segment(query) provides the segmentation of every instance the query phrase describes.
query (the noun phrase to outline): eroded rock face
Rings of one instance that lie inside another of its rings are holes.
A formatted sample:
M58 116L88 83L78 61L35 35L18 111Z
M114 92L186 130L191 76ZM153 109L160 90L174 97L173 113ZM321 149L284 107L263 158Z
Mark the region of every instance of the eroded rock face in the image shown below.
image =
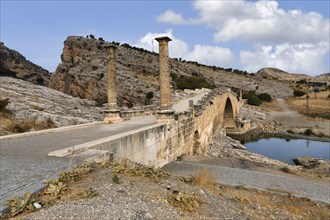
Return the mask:
M0 76L7 76L25 80L38 85L48 86L51 75L48 71L37 65L29 61L22 55L18 52L10 49L5 46L4 43L0 42Z
M105 115L102 108L95 106L96 105L95 101L84 100L79 98L73 97L55 90L42 86L37 85L21 80L8 77L0 77L1 84L0 85L0 99L8 98L10 102L6 108L13 114L13 117L19 121L29 119L40 122L50 120L57 127L86 123L90 122L101 121L104 119Z
M107 67L107 52L103 45L109 43L102 40L81 37L71 36L65 39L63 53L61 57L62 61L57 68L54 75L51 80L50 87L73 96L91 100L95 100L100 103L107 103L107 81L106 77ZM157 75L158 77L158 69L156 68L158 61L158 56L150 54L145 54L120 46L117 51L117 80L118 102L119 106L129 107L145 105L147 93L152 92L155 97L159 96Z

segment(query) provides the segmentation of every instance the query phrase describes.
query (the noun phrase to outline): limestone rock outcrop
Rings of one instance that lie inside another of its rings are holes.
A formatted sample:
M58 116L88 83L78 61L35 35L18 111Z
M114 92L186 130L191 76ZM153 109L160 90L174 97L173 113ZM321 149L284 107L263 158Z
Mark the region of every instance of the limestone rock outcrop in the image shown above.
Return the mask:
M6 108L10 111L14 118L19 121L28 119L41 122L44 121L51 121L57 127L80 124L89 122L102 121L105 116L102 108L96 106L96 102L73 97L55 90L42 86L33 84L22 80L9 77L5 77L1 76L0 79L1 82L0 87L0 99L8 98L10 102Z
M91 100L95 100L99 103L107 103L107 81L106 77L107 65L107 53L103 45L108 44L103 39L87 38L76 36L71 36L65 39L63 53L61 57L62 63L58 66L52 79L51 80L50 87L73 96ZM158 71L155 67L159 58L155 55L145 54L122 46L118 48L117 61L117 82L118 102L119 106L131 107L136 106L140 106L144 104L146 100L146 95L150 92L154 93L154 97L159 97L157 75L158 77Z
M0 42L0 76L7 76L11 77L25 80L38 85L48 86L51 75L48 71L37 65L29 61L20 53L5 46L3 42Z

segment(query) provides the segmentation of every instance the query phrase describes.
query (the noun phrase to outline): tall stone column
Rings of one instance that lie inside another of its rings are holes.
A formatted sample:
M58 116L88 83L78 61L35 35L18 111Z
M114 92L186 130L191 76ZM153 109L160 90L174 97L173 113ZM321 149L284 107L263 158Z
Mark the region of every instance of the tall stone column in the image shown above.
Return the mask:
M169 57L168 42L172 40L168 37L159 37L154 39L159 42L159 66L160 70L159 74L160 92L160 101L161 109L163 110L170 109L171 105L170 94L171 96L170 85L170 79L169 66L168 55Z
M117 100L116 81L116 53L117 47L114 45L110 44L110 45L103 46L107 49L108 56L107 73L107 92L108 106L110 109L117 108Z
M107 115L104 121L107 123L114 123L120 121L121 121L120 114L120 110L117 105L117 100L116 79L116 54L117 46L112 44L104 45L104 46L107 50L108 55L107 74L107 90L108 108L110 108L106 111Z
M169 122L173 120L174 120L174 112L171 108L171 100L170 95L171 97L170 81L169 62L169 58L168 42L172 40L170 38L165 36L166 37L161 37L155 38L159 43L159 69L160 69L159 73L160 95L160 111L157 112L159 117L157 122Z

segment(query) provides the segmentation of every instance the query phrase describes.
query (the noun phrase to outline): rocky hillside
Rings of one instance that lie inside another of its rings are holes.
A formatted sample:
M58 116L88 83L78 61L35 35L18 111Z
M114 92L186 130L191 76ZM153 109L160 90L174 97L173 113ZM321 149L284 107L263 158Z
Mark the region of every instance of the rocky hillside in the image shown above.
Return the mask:
M275 68L262 68L257 72L257 76L264 78L276 80L285 81L298 81L304 79L311 79L312 77L308 75L304 74L295 74L289 73L279 69Z
M102 46L107 43L101 38L88 38L77 36L69 36L64 43L62 58L62 62L57 68L51 80L50 87L76 97L84 98L97 101L101 103L106 102L106 74L107 52ZM158 54L147 51L140 48L132 47L127 44L122 44L118 47L117 60L117 77L118 101L119 106L124 106L129 107L143 105L146 101L146 94L152 92L154 96L154 100L158 100L159 95L158 88L159 87L158 78L159 65L158 60ZM170 70L172 78L185 75L203 77L208 81L220 86L224 86L246 90L257 90L257 93L267 92L276 97L286 97L291 95L292 91L287 83L272 80L259 78L242 71L202 65L195 62L185 61L177 59L170 59Z
M40 85L48 86L51 74L46 70L39 66L29 61L22 55L18 52L10 49L5 46L3 42L0 42L0 76L7 76L25 80L35 84Z
M15 126L16 121L19 123L29 122L33 128L35 124L48 122L50 127L58 127L91 122L96 121L100 121L104 119L105 115L100 107L96 107L96 102L80 99L43 86L35 85L29 82L14 78L1 76L0 79L1 83L0 90L0 100L8 98L10 102L6 108L10 111L11 118L4 115L0 114L1 117L0 134L2 129L11 131L11 127Z
M312 81L319 82L327 83L329 86L330 82L330 73L326 73L322 74L318 76L313 78Z

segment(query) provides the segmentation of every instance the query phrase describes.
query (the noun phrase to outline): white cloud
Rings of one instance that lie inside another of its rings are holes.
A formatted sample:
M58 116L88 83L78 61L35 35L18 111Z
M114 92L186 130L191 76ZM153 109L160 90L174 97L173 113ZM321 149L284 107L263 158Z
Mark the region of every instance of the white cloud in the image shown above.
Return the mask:
M317 44L297 44L299 45L281 44L277 45L274 47L270 45L260 47L253 52L249 51L240 51L240 59L245 69L251 72L255 72L264 67L273 67L277 68L293 73L304 73L308 72L312 75L317 75L318 73L322 73L327 72L327 66L323 63L323 59L327 54L329 50L329 42L321 42Z
M143 36L135 46L147 49L148 50L158 52L158 42L154 39L157 37L166 36L172 39L172 40L169 44L169 56L172 57L183 57L188 51L188 45L183 41L174 37L171 29L170 29L163 33L152 33L150 32Z
M178 13L166 13L173 19L164 19L158 21L178 24L203 25L214 30L213 40L218 43L225 42L229 44L236 41L239 41L246 44L250 47L255 47L254 51L242 51L240 54L242 64L253 70L252 66L273 65L281 66L285 70L295 72L314 73L321 70L327 70L325 59L329 54L329 49L326 51L321 47L329 48L330 37L330 19L326 18L315 12L303 12L298 9L292 10L285 10L280 7L281 2L273 0L249 1L245 0L225 1L203 1L195 0L193 4L194 9L198 12L198 17L186 19ZM249 59L254 65L246 63ZM261 61L256 64L255 60ZM270 47L271 51L267 51Z
M203 45L196 44L198 45L195 45L194 50L184 56L184 59L190 60L209 65L224 66L230 65L232 62L233 58L233 54L230 49L226 48L219 47L215 46Z
M221 66L230 65L233 59L233 54L230 49L216 46L204 45L198 45L200 44L195 45L193 51L189 51L188 47L186 42L177 38L173 35L172 30L168 30L163 33L153 33L149 32L141 38L135 46L144 48L148 50L158 52L159 47L158 42L154 40L157 37L164 36L168 36L173 40L169 44L169 56L171 57L182 58L187 60L196 61L204 64Z
M176 24L185 24L186 22L182 17L181 15L176 13L171 10L168 10L156 17L156 19L158 22L162 22Z

